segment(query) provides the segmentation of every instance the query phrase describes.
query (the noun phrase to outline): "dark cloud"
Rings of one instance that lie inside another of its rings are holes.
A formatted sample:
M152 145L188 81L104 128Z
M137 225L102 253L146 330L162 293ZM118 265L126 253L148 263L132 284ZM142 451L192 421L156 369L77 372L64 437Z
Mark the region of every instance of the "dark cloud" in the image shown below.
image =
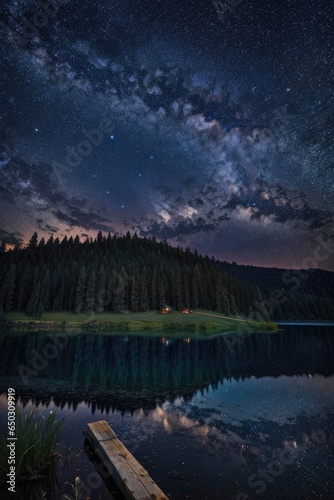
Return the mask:
M41 230L49 234L56 234L60 228L48 222L48 218L52 213L58 221L68 224L71 228L75 227L93 230L112 231L111 221L97 212L93 211L87 198L67 195L63 189L53 167L45 163L31 164L14 155L0 170L0 180L2 184L0 189L3 193L2 202L8 202L15 205L25 203L36 214L35 222ZM14 242L12 234L8 236L7 242ZM42 219L37 214L41 212L46 213ZM25 207L20 206L21 210ZM16 242L20 241L14 238Z
M23 241L22 235L17 233L10 233L4 229L0 228L0 241L4 241L9 244L16 245L21 245Z
M39 229L51 235L55 234L59 232L59 227L53 226L47 223L43 224L45 220L41 219L37 219L36 222L38 223L39 227Z
M92 212L87 213L76 210L70 211L70 215L59 210L53 213L54 215L59 221L67 223L71 228L77 227L79 228L81 227L86 229L98 231L113 232L113 229L111 225L106 224L107 221L101 217L97 214Z
M140 231L143 236L154 235L162 239L172 239L204 232L205 233L213 232L216 228L215 224L211 223L207 223L203 218L199 218L195 221L187 220L182 220L176 223L174 226L157 222L153 222L148 229Z

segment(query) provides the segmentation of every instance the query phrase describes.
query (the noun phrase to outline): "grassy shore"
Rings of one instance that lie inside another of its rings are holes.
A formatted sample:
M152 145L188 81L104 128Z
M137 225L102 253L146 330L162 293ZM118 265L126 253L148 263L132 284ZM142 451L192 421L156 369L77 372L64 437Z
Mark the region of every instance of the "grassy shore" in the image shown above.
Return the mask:
M200 310L187 315L176 311L170 314L161 314L157 311L151 311L135 313L128 312L118 313L84 314L76 314L68 312L47 312L38 320L33 319L25 314L17 312L5 314L12 323L12 328L17 329L21 328L38 329L46 328L51 329L73 329L87 331L136 332L146 332L150 331L159 332L175 330L214 333L260 331L273 332L277 331L277 324L270 323L250 321L243 317L229 317L210 311Z

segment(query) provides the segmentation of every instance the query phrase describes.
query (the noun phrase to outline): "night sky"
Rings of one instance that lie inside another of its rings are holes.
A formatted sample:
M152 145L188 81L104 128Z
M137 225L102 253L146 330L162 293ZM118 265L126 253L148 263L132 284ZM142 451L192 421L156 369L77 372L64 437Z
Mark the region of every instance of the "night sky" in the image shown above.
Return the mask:
M333 239L334 189L334 123L333 90L334 63L333 11L331 2L324 0L221 0L214 2L207 0L63 0L55 1L3 0L1 8L0 83L0 239L12 244L27 242L34 231L46 238L80 235L81 242L99 232L120 234L137 232L139 236L156 237L225 260L246 264L301 268L303 259L314 254L318 239ZM334 269L332 256L318 265L325 269Z

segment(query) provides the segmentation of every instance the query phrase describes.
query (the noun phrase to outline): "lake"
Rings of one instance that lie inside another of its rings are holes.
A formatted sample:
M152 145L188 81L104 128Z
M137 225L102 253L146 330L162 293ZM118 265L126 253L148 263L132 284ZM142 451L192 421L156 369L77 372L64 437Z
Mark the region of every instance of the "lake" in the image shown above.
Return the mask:
M273 334L264 333L248 335L224 336L208 339L162 337L114 336L91 334L59 334L54 338L47 332L2 332L0 339L0 405L2 431L6 420L6 394L8 386L15 388L18 402L26 412L35 406L44 414L57 410L58 415L65 418L59 449L64 455L57 470L59 484L46 498L57 499L70 491L70 484L78 475L82 479L92 500L121 497L112 481L99 479L93 464L95 457L85 450L83 432L88 422L105 419L123 442L171 499L222 499L291 498L295 499L334 498L334 328L329 326L285 325L283 331Z

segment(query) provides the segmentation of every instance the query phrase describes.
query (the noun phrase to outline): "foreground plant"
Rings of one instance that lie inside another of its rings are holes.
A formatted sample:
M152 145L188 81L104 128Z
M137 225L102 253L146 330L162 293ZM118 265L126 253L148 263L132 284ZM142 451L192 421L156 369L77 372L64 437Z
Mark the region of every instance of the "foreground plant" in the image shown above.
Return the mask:
M29 413L22 418L21 409L17 406L16 413L16 460L15 469L17 481L35 480L49 477L52 472L56 456L56 445L63 423L63 419L58 422L56 420L56 412L51 413L47 416L36 414L36 410L32 409ZM5 435L0 433L0 472L1 482L5 479L8 472L7 456L8 456L7 440Z
M74 496L63 495L63 498L67 500L77 500L81 499L84 492L84 488L82 487L82 483L80 477L76 477L74 483L75 484L71 484L71 489ZM91 497L86 497L86 500L89 500L90 498Z

